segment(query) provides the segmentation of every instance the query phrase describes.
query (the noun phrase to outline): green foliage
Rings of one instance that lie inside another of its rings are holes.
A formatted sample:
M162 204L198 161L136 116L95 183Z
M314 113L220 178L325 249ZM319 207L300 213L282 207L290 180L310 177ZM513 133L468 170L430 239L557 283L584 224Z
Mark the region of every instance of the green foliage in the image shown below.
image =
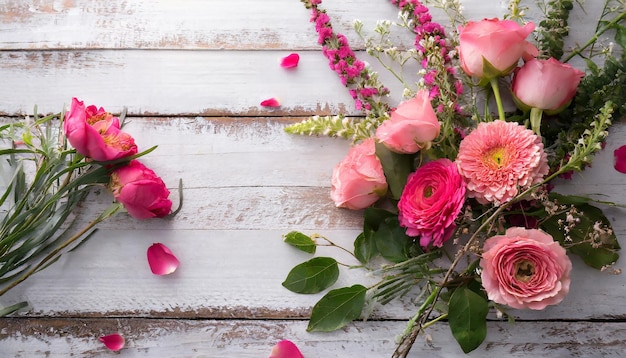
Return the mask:
M357 141L371 137L380 123L387 118L386 116L378 117L367 116L365 117L346 117L342 114L334 116L314 116L300 122L284 127L285 132L292 134L305 135L315 135L335 137L339 137L357 142Z
M374 239L374 235L365 235L365 233L361 233L355 240L354 245L354 255L360 262L364 264L368 262L379 253Z
M407 260L410 256L410 250L413 242L412 238L406 235L406 229L400 226L397 217L390 217L380 224L377 231L373 235L377 250L385 259L395 263Z
M319 331L326 332L336 330L342 328L348 323L356 319L360 316L365 303L366 287L357 284L350 287L341 288L329 291L313 308L307 329L307 331Z
M304 234L296 231L292 231L284 236L284 241L292 246L293 246L302 251L312 254L316 253L316 246L317 248L315 241L311 237Z
M488 303L486 299L466 286L462 286L455 289L450 298L449 304L448 319L449 325L452 333L464 352L468 353L477 348L484 341L487 331L486 318L488 311Z
M400 154L393 152L388 149L381 143L376 143L376 155L380 161L387 181L389 190L391 194L391 199L399 200L407 180L408 175L412 172L414 168L413 163L414 159L413 155L405 154Z
M282 285L291 291L296 293L309 294L318 293L333 285L336 281L339 275L338 263L335 259L327 257L316 257L294 267L289 273Z
M539 22L537 41L537 45L540 51L540 55L545 58L553 57L558 60L563 56L564 39L569 33L569 29L568 20L570 11L573 9L573 0L553 0L545 4L543 10L545 15L544 19Z

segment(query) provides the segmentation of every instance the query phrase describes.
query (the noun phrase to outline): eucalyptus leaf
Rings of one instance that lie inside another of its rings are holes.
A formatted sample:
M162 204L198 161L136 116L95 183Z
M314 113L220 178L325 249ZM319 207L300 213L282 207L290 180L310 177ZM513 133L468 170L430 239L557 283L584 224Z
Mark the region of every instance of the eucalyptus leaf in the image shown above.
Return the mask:
M327 332L339 329L360 316L365 303L365 297L367 288L358 284L350 287L341 288L329 291L325 296L320 299L313 308L307 329L307 331L318 331Z
M294 267L289 273L282 285L286 288L293 292L307 294L318 293L333 285L336 281L339 275L338 263L335 259L327 257L316 257Z
M285 235L284 236L284 242L302 251L312 254L316 253L316 244L314 240L309 236L297 231L292 231Z
M454 337L461 347L464 352L468 353L480 346L486 337L487 330L486 319L488 311L488 303L486 299L464 285L454 290L450 298L448 314L448 320L451 331Z
M392 199L399 200L400 197L407 181L408 176L413 170L413 155L395 153L386 148L382 143L376 143L376 155L381 162L391 196Z

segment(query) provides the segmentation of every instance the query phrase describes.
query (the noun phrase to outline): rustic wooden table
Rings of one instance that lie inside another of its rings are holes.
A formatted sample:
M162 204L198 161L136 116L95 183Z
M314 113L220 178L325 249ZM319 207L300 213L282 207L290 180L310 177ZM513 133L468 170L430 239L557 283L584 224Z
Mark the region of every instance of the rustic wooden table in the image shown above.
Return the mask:
M174 190L180 177L184 182L184 209L172 220L135 221L123 213L102 224L94 237L77 250L0 298L0 306L27 299L32 310L0 320L0 357L112 356L97 338L118 331L128 340L121 357L265 357L280 338L295 341L307 357L389 357L395 346L394 339L416 307L407 302L379 308L368 322L356 322L335 333L306 333L306 318L319 296L294 295L280 285L290 268L308 258L282 242L282 235L291 230L320 232L349 247L361 225L360 213L335 209L328 195L331 169L345 154L349 144L343 140L285 135L283 127L313 114L353 113L352 100L322 56L309 14L298 0L64 0L1 0L0 5L0 117L18 118L38 105L40 112L58 112L74 96L118 114L125 105L132 120L127 128L143 150L158 144L159 148L144 159ZM570 357L622 356L626 348L626 276L595 272L575 259L571 293L562 304L539 312L519 312L516 324L490 321L487 340L471 357ZM625 176L612 170L612 151L626 141L626 126L617 124L592 168L559 187L560 191L582 194L603 193L619 204L626 205ZM352 19L361 19L370 30L378 19L396 19L396 8L385 0L328 0L324 3L338 31L346 34L357 49L363 44L351 30ZM431 341L419 338L410 356L446 357L463 355L444 322L428 330ZM177 272L167 277L152 276L145 260L146 248L154 242L164 243L174 251L182 263ZM575 10L570 45L591 35L600 1L587 4L587 12ZM499 17L506 12L503 0L464 0L467 18ZM88 220L106 207L112 198L103 192L93 195L84 206L81 220ZM623 209L610 208L605 211L625 247L626 227ZM279 67L279 59L296 50L301 56L299 68L288 71ZM337 286L367 279L358 271L345 271ZM260 100L280 96L283 106L275 109L260 108Z

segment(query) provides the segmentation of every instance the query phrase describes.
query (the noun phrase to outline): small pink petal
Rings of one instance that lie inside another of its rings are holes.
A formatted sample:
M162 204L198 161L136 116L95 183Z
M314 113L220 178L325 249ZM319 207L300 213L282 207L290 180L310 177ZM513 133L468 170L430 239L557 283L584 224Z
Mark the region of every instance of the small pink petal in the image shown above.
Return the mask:
M291 54L285 57L281 60L281 67L288 69L297 67L300 57L297 53L291 53Z
M173 273L177 269L179 265L179 261L169 248L164 245L160 243L155 243L149 247L147 251L147 257L150 268L153 274L160 275L165 275Z
M103 343L107 348L113 351L117 351L121 350L124 346L125 344L125 340L121 335L116 333L116 334L107 335L105 336L99 337L99 341Z
M271 352L269 358L304 358L304 357L296 345L292 342L288 340L282 340L273 347Z
M268 107L278 107L281 105L279 99L274 97L265 100L260 103L261 106Z
M626 145L623 145L614 151L614 168L618 171L626 174Z

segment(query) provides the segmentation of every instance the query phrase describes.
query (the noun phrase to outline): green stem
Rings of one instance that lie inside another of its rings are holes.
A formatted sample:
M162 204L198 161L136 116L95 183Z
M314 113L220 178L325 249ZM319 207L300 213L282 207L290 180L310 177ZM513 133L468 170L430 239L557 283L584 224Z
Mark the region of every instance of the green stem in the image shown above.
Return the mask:
M498 77L497 77L490 79L490 84L492 88L496 102L498 110L499 119L503 121L505 120L505 114L499 88Z
M541 136L540 131L543 110L538 108L532 107L530 113L530 120L531 128L533 131L537 136Z
M449 314L445 313L434 319L426 323L422 326L422 329L425 329L429 327L439 321L448 317L448 315Z
M574 57L581 54L584 50L595 43L604 32L613 28L618 23L623 19L626 18L626 12L622 12L616 17L611 21L604 26L599 29L589 41L582 46L570 53L562 62L566 63Z

